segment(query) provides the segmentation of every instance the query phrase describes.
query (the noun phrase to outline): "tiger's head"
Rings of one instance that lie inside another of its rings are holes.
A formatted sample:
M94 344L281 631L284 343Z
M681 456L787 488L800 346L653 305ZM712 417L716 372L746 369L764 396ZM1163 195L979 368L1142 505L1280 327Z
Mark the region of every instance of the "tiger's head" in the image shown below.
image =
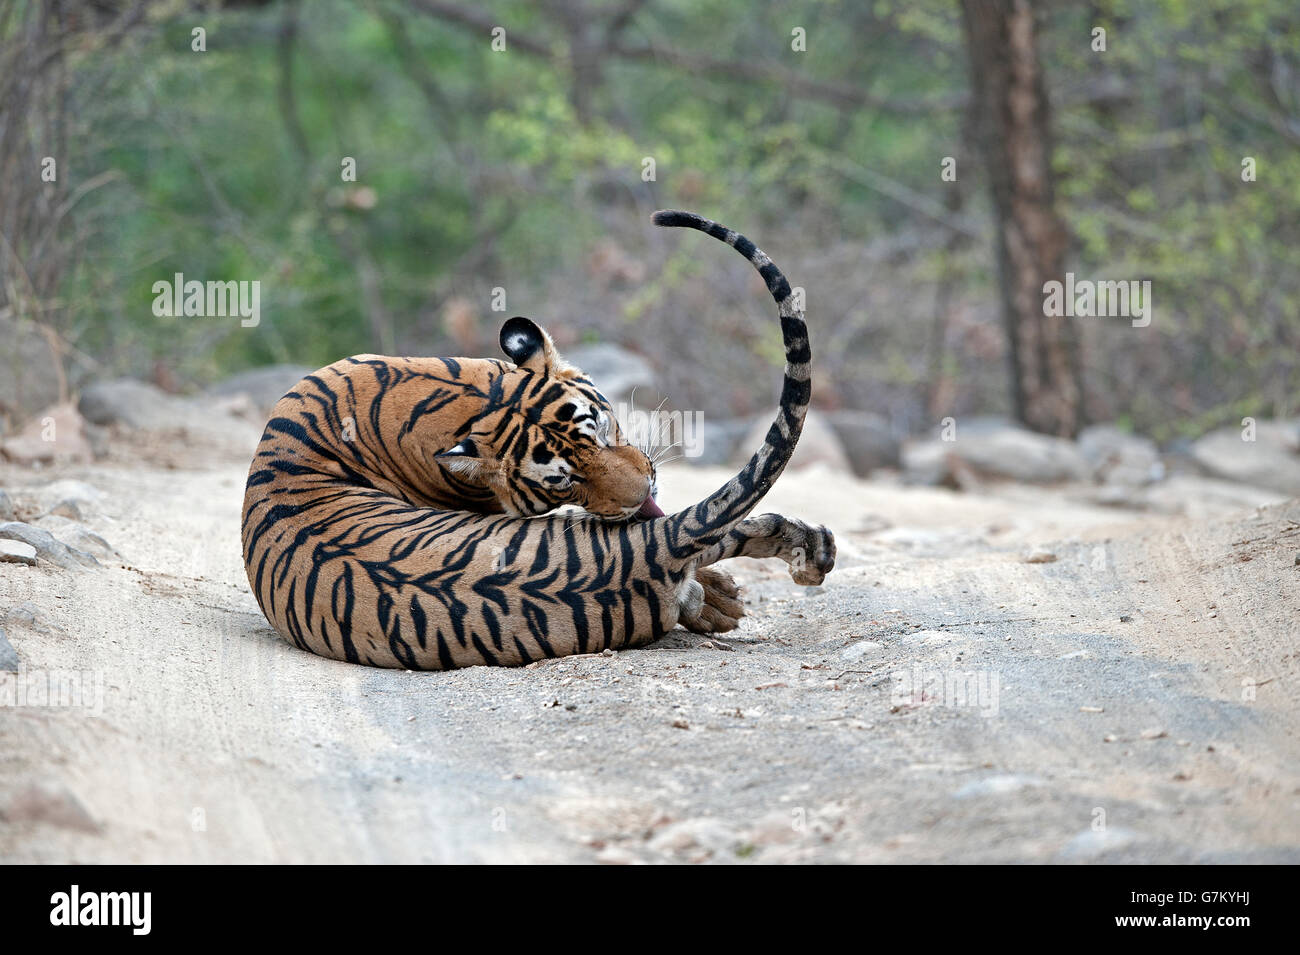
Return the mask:
M663 516L654 498L656 469L644 450L625 440L611 404L587 377L562 359L548 334L528 318L514 317L506 322L500 332L500 347L515 365L495 381L487 410L473 421L455 446L436 456L438 463L453 473L473 478L490 488L507 514L518 516L540 515L562 505L576 505L611 522Z

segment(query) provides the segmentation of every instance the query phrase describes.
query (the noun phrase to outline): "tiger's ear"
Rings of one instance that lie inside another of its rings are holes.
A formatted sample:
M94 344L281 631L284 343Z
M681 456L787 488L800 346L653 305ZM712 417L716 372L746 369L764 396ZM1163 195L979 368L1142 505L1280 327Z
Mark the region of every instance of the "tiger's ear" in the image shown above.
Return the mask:
M508 320L503 326L500 333L500 345L505 354L522 369L543 374L556 374L569 369L569 365L560 356L549 335L530 319L519 315Z
M465 439L446 451L435 455L435 460L443 467L452 473L468 477L477 477L482 474L487 463L480 455L476 446L470 439Z

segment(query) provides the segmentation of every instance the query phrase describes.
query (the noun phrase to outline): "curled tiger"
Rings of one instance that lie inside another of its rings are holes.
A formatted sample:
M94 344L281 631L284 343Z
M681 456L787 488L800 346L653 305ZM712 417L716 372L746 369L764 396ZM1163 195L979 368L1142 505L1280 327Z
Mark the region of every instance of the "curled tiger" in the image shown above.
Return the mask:
M550 657L644 646L679 625L704 633L731 630L744 611L734 581L712 565L735 556L784 558L796 583L818 585L835 564L831 532L774 514L749 517L784 469L798 440L811 395L811 354L802 310L780 270L747 238L690 212L663 211L652 218L658 226L694 228L732 246L758 270L776 302L786 356L778 413L763 442L739 473L699 503L668 515L656 504L656 466L644 449L624 440L612 408L589 379L561 358L549 336L528 318L513 317L501 328L501 346L509 360L352 356L308 376L276 404L250 467L243 509L242 544L249 584L268 620L288 642L322 656L381 667L444 669L477 665L519 665ZM550 512L567 504L582 511Z

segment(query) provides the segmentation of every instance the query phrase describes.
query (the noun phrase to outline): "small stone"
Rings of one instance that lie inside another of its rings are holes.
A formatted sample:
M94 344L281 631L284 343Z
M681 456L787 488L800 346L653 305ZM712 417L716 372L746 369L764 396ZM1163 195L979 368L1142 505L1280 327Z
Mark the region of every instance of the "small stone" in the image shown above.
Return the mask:
M846 661L851 662L859 659L866 655L883 649L883 645L877 642L868 640L862 640L840 650L840 657Z
M609 865L632 865L639 864L640 860L632 853L616 846L606 846L597 853L595 860L598 864Z
M102 829L75 793L65 787L48 785L32 785L16 795L0 815L9 823L30 821L45 823L61 828L92 833L99 833Z
M963 786L953 794L955 799L966 799L987 796L1010 795L1044 785L1044 781L1040 777L1018 774L994 776L972 782Z
M1079 711L1086 713L1100 713L1104 712L1104 708L1095 706L1080 706Z
M1129 615L1124 614L1119 617L1119 622L1124 623L1128 623L1132 622L1133 618Z
M1123 828L1115 827L1099 830L1084 830L1072 838L1062 849L1060 854L1063 859L1072 860L1084 860L1096 858L1108 852L1126 848L1140 841L1141 837L1136 832Z
M1166 737L1168 734L1166 730L1159 728L1149 728L1142 731L1140 735L1143 740L1153 740Z
M82 519L82 514L80 508L75 500L69 499L63 499L56 503L47 513L49 514L67 518L71 520L78 521Z
M680 718L672 721L671 726L678 729L687 730L690 728L688 721Z
M1058 559L1055 553L1045 548L1037 547L1039 548L1033 548L1026 552L1023 558L1023 562L1033 564L1041 564L1054 562Z
M1108 734L1103 737L1103 742L1108 743L1112 743L1117 741L1118 737L1113 734Z
M11 521L15 519L16 513L12 500L5 491L0 490L0 521ZM1300 564L1300 556L1298 556L1297 563Z
M0 628L0 671L17 673L19 668L20 659L15 649L9 642L3 630Z
M29 544L17 540L7 539L0 539L0 561L33 565L37 563L37 550Z

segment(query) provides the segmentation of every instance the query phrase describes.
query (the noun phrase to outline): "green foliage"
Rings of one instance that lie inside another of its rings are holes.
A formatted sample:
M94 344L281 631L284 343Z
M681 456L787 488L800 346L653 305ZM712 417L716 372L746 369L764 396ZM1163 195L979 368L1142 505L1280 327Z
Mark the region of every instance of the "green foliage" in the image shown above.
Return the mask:
M683 204L759 230L800 229L807 244L866 243L921 228L934 237L913 250L910 301L924 303L944 284L957 303L996 303L993 255L953 253L934 214L908 201L913 195L990 230L984 184L962 108L852 106L788 88L784 75L908 104L963 95L968 83L959 8L949 0L797 1L756 7L713 0L663 0L646 5L616 40L623 48L659 50L663 59L609 53L581 77L567 55L583 30L596 48L619 3L593 3L585 26L561 23L552 6L493 2L491 16L507 28L507 52L492 52L488 35L391 0L315 2L203 12L209 51L190 51L191 9L163 3L118 46L72 53L70 188L111 170L112 177L78 199L82 257L66 277L59 331L106 367L141 372L160 359L195 381L274 359L321 365L343 354L387 348L436 353L457 347L443 326L443 308L457 296L482 304L490 288L509 283L513 301L555 292L557 273L582 282L585 258L616 222L640 222L653 205ZM1165 0L1152 4L1101 0L1091 5L1054 5L1044 16L1039 50L1054 100L1056 197L1073 235L1072 268L1084 275L1152 280L1156 319L1145 337L1120 324L1088 330L1092 412L1165 437L1249 411L1295 412L1300 331L1300 16L1292 0ZM574 316L573 340L638 340L662 318L673 289L713 274L686 245L616 299L558 304ZM263 324L255 331L210 319L153 317L151 283L179 271L188 278L261 280ZM910 344L875 358L862 335L825 359L845 390L869 375L907 389L924 384L925 305L917 305ZM763 362L781 361L774 331L714 341ZM704 61L753 66L768 78L738 78ZM846 283L821 299L844 299L844 319L860 314ZM958 157L959 184L939 182L941 157ZM299 9L296 39L287 51L281 33L290 11ZM808 52L790 51L791 28L807 30ZM1107 52L1089 49L1092 27L1107 29ZM356 158L358 182L340 179L342 157ZM1257 181L1242 182L1241 160L1255 157ZM656 182L641 181L644 157L657 164ZM931 367L971 369L944 353ZM544 57L523 48L525 38L556 52Z

